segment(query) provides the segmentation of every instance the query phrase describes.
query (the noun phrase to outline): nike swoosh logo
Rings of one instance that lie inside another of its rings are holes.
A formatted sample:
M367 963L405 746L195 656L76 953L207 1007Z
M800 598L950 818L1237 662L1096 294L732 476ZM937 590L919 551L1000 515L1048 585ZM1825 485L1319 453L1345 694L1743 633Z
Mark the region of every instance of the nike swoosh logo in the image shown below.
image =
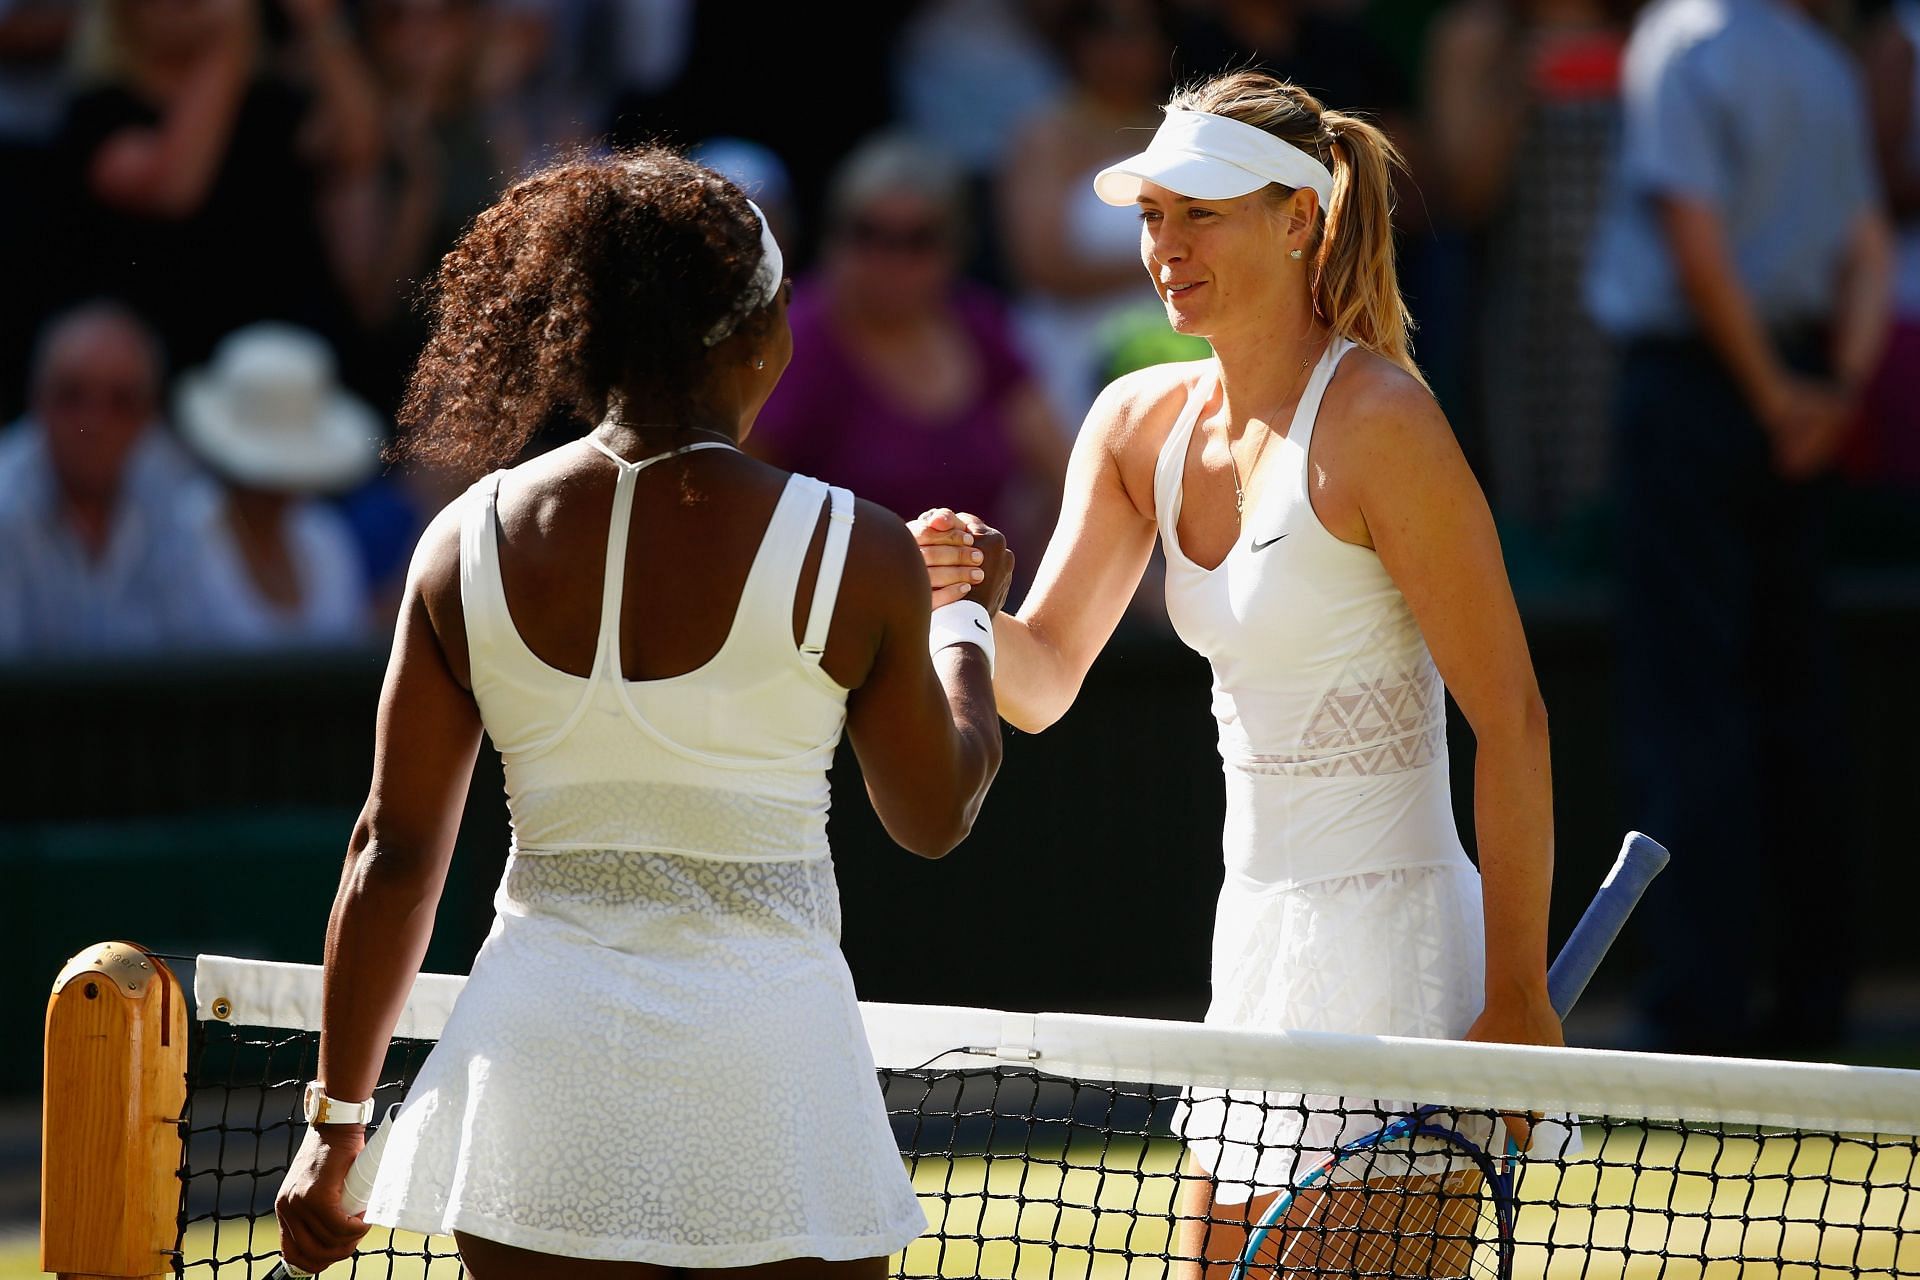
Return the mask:
M983 633L989 631L985 624L976 618L972 621L976 628L982 631Z
M1285 532L1265 541L1254 540L1251 545L1251 549L1257 552L1273 545L1288 535Z

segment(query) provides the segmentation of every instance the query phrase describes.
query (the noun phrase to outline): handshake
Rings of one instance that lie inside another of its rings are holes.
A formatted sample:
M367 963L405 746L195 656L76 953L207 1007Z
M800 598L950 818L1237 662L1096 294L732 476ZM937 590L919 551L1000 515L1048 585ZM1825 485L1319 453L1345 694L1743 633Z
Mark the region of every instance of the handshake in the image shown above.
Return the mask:
M964 600L976 601L991 614L998 613L1006 601L1015 559L1002 534L973 515L944 508L932 508L907 523L918 544L928 575L934 609Z

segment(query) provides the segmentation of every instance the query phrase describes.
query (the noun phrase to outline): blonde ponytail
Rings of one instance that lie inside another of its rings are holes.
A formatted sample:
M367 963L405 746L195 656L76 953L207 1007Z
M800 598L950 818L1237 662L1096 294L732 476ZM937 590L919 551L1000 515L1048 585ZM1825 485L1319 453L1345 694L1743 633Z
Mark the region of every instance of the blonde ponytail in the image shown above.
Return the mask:
M1311 249L1310 293L1317 317L1334 332L1391 360L1426 385L1411 355L1411 318L1398 288L1392 231L1393 170L1403 164L1395 147L1381 130L1361 118L1326 108L1305 89L1262 73L1241 70L1177 92L1168 107L1223 116L1258 127L1319 158L1335 175L1332 196ZM1275 185L1276 196L1293 194Z

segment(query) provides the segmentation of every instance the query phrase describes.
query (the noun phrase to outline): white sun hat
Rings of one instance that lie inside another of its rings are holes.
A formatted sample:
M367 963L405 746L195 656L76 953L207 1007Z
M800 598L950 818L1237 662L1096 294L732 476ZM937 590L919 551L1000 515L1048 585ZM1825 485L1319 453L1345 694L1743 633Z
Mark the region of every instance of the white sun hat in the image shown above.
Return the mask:
M175 421L183 440L208 464L226 478L246 486L295 492L338 491L367 479L379 466L385 426L373 409L338 385L334 356L325 340L307 329L266 321L235 331L221 341L209 366L182 374L175 392Z
M1225 200L1247 195L1273 182L1292 189L1313 188L1323 211L1330 207L1334 184L1332 172L1318 158L1260 128L1224 116L1178 109L1166 111L1166 118L1145 150L1098 173L1094 180L1095 191L1104 202L1121 207L1137 201L1144 183L1149 181L1193 200Z

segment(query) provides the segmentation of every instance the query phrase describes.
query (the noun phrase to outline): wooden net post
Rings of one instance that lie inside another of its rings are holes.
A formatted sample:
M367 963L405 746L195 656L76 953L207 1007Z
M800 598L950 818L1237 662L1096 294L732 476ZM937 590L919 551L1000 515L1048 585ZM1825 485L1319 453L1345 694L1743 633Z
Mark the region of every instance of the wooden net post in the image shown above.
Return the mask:
M131 943L113 942L92 947L70 959L55 981L46 1020L41 1201L40 1268L74 1280L171 1276L180 1196L181 1121L187 1093L187 1010L178 980L163 962Z

